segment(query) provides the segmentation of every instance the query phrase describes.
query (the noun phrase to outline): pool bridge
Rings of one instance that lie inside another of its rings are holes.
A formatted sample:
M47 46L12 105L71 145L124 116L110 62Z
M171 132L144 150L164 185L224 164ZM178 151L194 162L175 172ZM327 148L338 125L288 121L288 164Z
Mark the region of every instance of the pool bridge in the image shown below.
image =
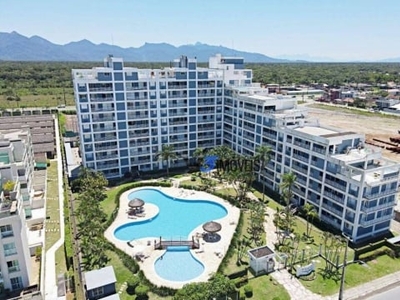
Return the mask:
M199 249L200 247L199 241L197 239L196 241L194 237L193 236L191 240L162 240L161 236L159 240L160 241L155 241L154 246L154 247L156 250L160 250L165 249L171 246L187 246L191 248L192 249Z

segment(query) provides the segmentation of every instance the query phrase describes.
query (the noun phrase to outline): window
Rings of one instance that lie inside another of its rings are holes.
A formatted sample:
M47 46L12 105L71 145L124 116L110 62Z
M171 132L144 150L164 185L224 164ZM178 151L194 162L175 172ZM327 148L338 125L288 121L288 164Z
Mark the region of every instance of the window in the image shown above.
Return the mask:
M13 236L12 226L10 225L5 225L0 227L1 237L3 238Z
M8 243L3 245L4 253L5 256L9 256L17 253L16 246L15 248L15 243Z
M12 260L14 261L9 261L7 262L8 272L10 273L20 271L19 263L18 260Z
M99 287L92 290L92 296L95 297L102 296L104 294L104 290L103 287Z
M16 290L24 288L23 287L22 278L20 277L16 277L14 278L10 278L12 289L12 290Z

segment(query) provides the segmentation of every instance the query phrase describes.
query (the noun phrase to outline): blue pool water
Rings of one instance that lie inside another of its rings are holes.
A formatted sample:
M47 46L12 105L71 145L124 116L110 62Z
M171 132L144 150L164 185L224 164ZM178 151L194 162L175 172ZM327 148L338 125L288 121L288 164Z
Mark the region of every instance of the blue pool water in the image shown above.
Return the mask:
M187 281L195 278L202 274L204 270L204 266L196 259L192 255L187 247L169 247L163 256L157 259L155 263L155 269L158 275L163 278L168 280L175 281Z
M179 237L187 239L191 231L202 224L209 221L222 218L227 215L227 211L222 205L206 200L185 200L173 198L156 189L148 188L131 192L128 196L128 201L134 198L138 198L142 199L147 203L151 203L159 207L159 214L152 219L140 222L134 222L128 223L117 228L114 233L115 237L120 240L129 241L136 239L148 237L161 237L165 239L175 239Z

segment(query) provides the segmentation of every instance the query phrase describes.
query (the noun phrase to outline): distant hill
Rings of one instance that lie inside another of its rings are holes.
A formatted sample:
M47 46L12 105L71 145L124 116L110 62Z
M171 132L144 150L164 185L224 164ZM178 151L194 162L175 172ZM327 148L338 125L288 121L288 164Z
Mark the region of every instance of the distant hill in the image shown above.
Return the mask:
M207 62L209 57L219 53L226 56L235 56L244 57L246 62L264 63L281 62L289 62L288 60L271 58L262 54L234 50L226 47L209 45L201 43L197 43L193 45L183 45L178 47L165 43L146 43L142 46L137 48L132 47L128 48L124 48L103 43L99 44L95 44L87 40L83 40L62 45L55 44L45 39L38 36L26 37L14 31L10 33L0 33L0 60L11 61L100 61L110 53L117 57L122 57L125 61L144 62L167 62L179 57L181 55L185 55L191 58L196 57L199 62Z

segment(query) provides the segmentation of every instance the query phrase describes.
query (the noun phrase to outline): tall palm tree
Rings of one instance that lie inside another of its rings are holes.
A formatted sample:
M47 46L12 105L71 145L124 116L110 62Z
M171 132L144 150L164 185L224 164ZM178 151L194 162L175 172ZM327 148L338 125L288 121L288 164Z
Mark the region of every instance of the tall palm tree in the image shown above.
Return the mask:
M172 145L162 145L162 149L157 155L159 160L162 161L167 161L167 175L169 178L169 173L170 161L178 158L177 154L175 153L174 148Z
M296 184L296 176L294 173L290 172L291 173L286 173L282 175L282 181L280 185L284 199L286 202L287 207L291 206L290 205L290 201L292 200L293 196L293 188Z
M306 203L302 208L306 217L306 233L307 237L310 237L311 232L310 219L311 221L314 219L318 218L318 213L316 210L315 206L309 203Z
M265 172L265 167L269 162L271 159L271 154L272 150L271 147L265 145L261 145L257 147L255 153L256 151L255 159L258 160L259 164L258 181L260 181L262 171L263 172ZM266 183L262 182L263 189L262 194L262 201L264 204L265 192L265 184Z
M193 157L195 158L197 163L201 166L203 163L204 157L206 154L206 150L203 148L196 148L196 149L193 153Z

